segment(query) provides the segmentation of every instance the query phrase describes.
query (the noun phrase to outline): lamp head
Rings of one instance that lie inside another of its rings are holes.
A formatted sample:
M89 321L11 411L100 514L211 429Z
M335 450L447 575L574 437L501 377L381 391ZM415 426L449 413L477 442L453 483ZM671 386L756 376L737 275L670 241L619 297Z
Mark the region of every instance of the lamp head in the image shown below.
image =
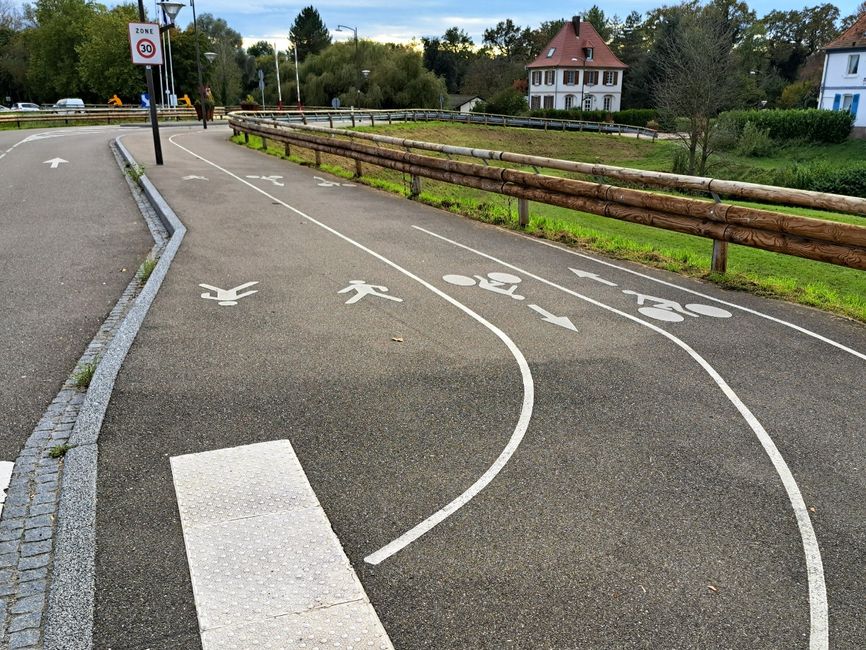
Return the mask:
M213 52L204 52L203 54L209 63L211 63L218 57L217 53Z
M172 25L174 24L175 19L179 12L179 11L186 5L180 2L164 1L158 3L162 8Z

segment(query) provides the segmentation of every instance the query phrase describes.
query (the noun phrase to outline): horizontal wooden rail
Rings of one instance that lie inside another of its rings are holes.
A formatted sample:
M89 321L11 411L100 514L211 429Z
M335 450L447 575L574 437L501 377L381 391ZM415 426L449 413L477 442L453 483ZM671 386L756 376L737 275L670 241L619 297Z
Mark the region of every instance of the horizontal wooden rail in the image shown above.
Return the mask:
M622 220L825 262L866 270L866 226L793 216L761 209L708 202L700 199L669 195L529 172L513 168L474 163L415 153L412 148L490 160L505 160L503 153L388 138L389 144L400 144L400 149L384 147L384 137L336 129L283 124L234 114L230 116L230 125L235 131L258 135L267 139L348 158L418 176L453 183L528 200L560 206Z

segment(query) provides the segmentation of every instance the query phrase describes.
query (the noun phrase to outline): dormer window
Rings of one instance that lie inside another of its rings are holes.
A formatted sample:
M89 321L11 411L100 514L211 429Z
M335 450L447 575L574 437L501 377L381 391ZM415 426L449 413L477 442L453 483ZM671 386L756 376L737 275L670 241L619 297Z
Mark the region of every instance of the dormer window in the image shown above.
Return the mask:
M547 58L552 58L555 53L556 49L555 47L551 47L548 51L546 57Z
M584 49L584 51L586 60L589 61L593 60L593 48L591 47L582 48Z

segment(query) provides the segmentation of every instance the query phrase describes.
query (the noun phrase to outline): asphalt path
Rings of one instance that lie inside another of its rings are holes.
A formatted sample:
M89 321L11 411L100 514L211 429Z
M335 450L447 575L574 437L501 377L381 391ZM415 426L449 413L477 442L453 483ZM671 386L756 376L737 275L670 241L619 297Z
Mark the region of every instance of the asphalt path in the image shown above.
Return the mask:
M169 466L169 457L288 437L396 648L688 648L862 648L866 643L861 572L866 546L862 385L866 379L866 328L816 311L730 292L659 272L562 249L333 178L228 143L226 129L177 133L164 146L165 166L147 172L189 231L119 376L99 441L95 647L104 648L198 648L196 613ZM250 282L257 292L228 307L202 297L202 284L228 289ZM137 132L123 141L140 159L149 152L147 135ZM353 281L381 287L354 303ZM429 518L457 498L460 507L431 523Z
M0 290L2 309L0 320L0 347L4 352L4 362L0 367L0 423L0 459L13 460L23 444L154 243L108 146L119 129L67 128L0 132ZM59 158L67 162L46 162Z

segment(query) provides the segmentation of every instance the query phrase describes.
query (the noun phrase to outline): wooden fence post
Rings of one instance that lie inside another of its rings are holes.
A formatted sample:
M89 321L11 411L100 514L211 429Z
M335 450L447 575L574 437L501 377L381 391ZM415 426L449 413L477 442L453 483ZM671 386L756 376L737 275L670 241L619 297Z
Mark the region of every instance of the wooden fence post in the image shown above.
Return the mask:
M411 178L410 191L410 198L414 198L418 196L421 192L422 188L422 181L420 176L412 174Z
M726 273L727 269L727 264L728 242L720 240L713 240L713 245L711 267L711 271L717 273ZM712 197L716 205L721 204L721 199L716 192L711 192Z
M285 155L287 158L291 156L291 146L289 142L285 143Z
M318 149L314 151L315 155L315 166L320 168L321 164L321 153Z
M249 133L245 132L244 134L244 138L245 144L248 144L249 142Z
M359 159L355 159L355 178L361 178L362 176L362 164L360 160Z
M261 148L266 151L268 147L267 139L263 136L262 139L262 143Z
M518 208L519 226L522 228L526 228L529 223L529 203L527 199L522 198L518 198Z

